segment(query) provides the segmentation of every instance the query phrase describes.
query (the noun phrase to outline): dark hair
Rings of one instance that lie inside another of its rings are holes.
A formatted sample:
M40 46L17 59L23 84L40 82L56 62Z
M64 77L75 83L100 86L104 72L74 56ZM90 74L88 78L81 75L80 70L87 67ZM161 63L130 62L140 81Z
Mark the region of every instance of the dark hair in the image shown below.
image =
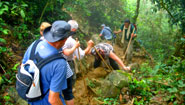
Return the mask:
M130 21L131 20L127 19L123 22L126 23L130 23Z

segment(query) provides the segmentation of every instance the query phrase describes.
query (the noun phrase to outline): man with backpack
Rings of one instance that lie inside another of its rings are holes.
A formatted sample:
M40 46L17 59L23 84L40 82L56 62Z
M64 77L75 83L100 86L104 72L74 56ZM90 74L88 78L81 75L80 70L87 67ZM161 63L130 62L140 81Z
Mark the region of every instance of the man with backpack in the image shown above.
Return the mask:
M52 25L52 26L46 28L43 33L44 37L44 40L41 40L33 42L27 50L24 56L21 66L25 65L25 69L28 69L30 78L33 74L34 78L32 79L35 80L36 74L36 72L34 72L30 71L36 68L28 68L32 66L28 64L26 68L26 64L30 59L34 61L34 63L38 66L40 73L40 83L41 91L42 95L38 97L34 97L32 96L40 91L33 91L33 92L29 98L28 98L30 90L38 86L35 81L30 85L32 86L23 98L27 100L28 100L29 104L34 105L51 105L49 104L56 105L65 105L65 102L61 94L63 90L67 88L67 80L66 76L67 70L67 65L66 61L59 52L63 51L61 50L62 47L69 36L71 35L70 32L71 27L67 22L59 20L60 21L55 21ZM17 77L16 89L18 90L19 96L21 93L21 86L25 85L25 79L21 81L22 78L25 77L25 74L29 74L25 71L23 72L21 67L21 69L16 77ZM45 64L41 66L41 61L46 62ZM47 62L49 58L54 60L50 60L50 62ZM58 57L54 55L62 56ZM22 83L22 85L18 84ZM22 92L23 93L24 88Z
M72 90L72 82L74 81L72 81L75 74L73 72L69 64L68 63L67 61L67 78L66 76L67 80L67 88L66 89L62 91L65 101L67 105L74 105L74 99L73 101L74 96ZM41 34L40 40L44 40L43 32L47 27L51 26L51 24L47 22L42 22L40 26L40 36ZM71 34L75 34L71 31L73 30L71 30L70 34L73 35ZM70 23L72 29L72 26L73 27ZM79 47L78 45L77 47Z
M102 39L104 40L105 38L105 42L109 43L110 45L112 40L113 41L114 37L115 38L114 34L113 34L111 29L109 28L111 27L109 27L104 24L101 25L102 29L99 35L101 38ZM112 42L112 43L113 43L113 42Z
M121 26L119 31L114 31L115 35L116 34L123 32L122 33L121 43L123 44L123 48L124 54L128 46L128 52L127 50L126 54L126 59L128 63L131 63L132 59L133 54L132 56L133 49L134 37L138 36L136 34L136 27L132 24L131 24L129 19L127 19L123 22L125 23L121 25L123 26ZM131 42L129 47L128 45L129 43L130 40Z

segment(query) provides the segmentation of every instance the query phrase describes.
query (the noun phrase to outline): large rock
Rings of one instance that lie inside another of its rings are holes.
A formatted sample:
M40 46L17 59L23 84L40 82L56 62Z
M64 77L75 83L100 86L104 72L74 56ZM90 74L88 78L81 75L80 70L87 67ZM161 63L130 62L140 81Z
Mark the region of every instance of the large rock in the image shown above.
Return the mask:
M101 96L104 97L115 97L120 93L120 89L114 85L113 84L111 81L104 80L102 83L101 88L102 92L101 90Z
M113 85L114 86L120 89L124 88L122 87L127 87L128 85L129 77L128 79L129 76L130 75L124 72L112 71L114 72L112 72L107 76L105 80L107 81L111 81L111 82Z
M129 76L130 76L129 74L124 72L113 71L104 79L91 79L87 81L88 85L93 92L98 96L105 97L115 97L120 94L120 90L124 87L128 87Z

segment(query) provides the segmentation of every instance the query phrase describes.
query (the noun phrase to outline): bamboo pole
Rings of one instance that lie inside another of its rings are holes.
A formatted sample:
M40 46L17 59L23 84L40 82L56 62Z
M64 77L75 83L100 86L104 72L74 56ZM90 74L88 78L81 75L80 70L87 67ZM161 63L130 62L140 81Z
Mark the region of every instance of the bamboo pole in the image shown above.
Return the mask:
M85 75L84 77L85 73L84 70L82 68L83 66L81 61L80 54L79 47L77 48L78 52L78 55L80 64L80 68L82 71L82 76L84 84L85 90L86 93L87 91L87 87L85 79ZM76 40L77 41L78 41L77 37Z
M134 34L135 29L135 27L132 32L131 37L129 41L128 45L123 57L121 58L125 59L125 57L130 46L130 44L132 40L133 37L132 36L133 32Z

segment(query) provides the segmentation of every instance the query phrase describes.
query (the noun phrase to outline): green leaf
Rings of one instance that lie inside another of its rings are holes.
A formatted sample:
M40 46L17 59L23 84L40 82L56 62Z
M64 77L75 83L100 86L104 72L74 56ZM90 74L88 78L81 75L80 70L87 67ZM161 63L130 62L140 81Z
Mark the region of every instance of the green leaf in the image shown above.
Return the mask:
M20 6L27 7L29 6L27 4L23 4Z
M180 93L181 95L185 95L185 91L181 91Z
M2 15L5 11L9 11L7 10L9 9L7 5L4 5L4 8L0 9L0 15Z
M7 35L9 30L8 29L4 29L2 30L3 34Z
M6 43L6 40L2 38L0 38L0 42L5 43Z
M5 47L0 47L0 55L2 52L6 52L7 48Z
M25 19L25 14L23 10L21 10L20 13L23 19L24 17Z
M176 87L172 87L174 88L170 88L166 89L171 93L174 93L178 91Z
M185 85L182 80L179 80L178 82L178 84L179 82L178 87L185 87Z
M17 67L21 64L20 63L16 63L18 64L15 64L13 68L11 69L15 71L16 69L17 71Z

